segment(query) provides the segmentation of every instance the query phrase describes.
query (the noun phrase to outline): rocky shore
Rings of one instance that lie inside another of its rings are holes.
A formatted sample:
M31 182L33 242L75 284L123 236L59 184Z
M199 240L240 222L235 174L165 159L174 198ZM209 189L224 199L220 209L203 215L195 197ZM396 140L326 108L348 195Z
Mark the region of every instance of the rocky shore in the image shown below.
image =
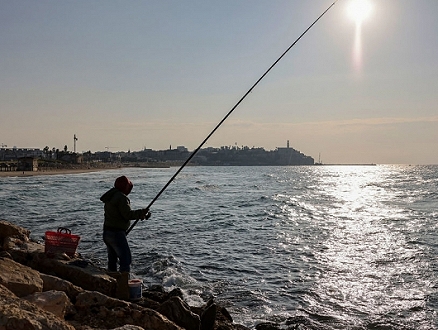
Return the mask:
M0 330L24 329L33 330L58 329L62 330L115 329L137 330L144 329L169 330L185 329L194 330L243 330L248 328L234 323L230 314L212 299L200 307L189 306L183 299L182 293L178 288L168 293L160 286L144 288L141 297L132 302L123 292L125 284L120 281L120 274L110 274L78 255L69 258L65 253L46 253L43 245L29 239L30 231L0 219Z

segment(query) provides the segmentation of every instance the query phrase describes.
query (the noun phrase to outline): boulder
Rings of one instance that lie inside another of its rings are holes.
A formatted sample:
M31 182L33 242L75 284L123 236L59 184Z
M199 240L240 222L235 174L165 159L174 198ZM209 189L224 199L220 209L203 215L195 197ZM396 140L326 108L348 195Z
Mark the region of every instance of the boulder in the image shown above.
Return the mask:
M9 252L5 251L0 251L0 258L12 259L13 261L13 258L11 254Z
M108 275L105 270L94 266L90 264L83 266L77 266L79 259L71 260L53 259L42 253L31 254L31 259L27 261L27 265L43 273L62 278L85 290L97 291L109 296L114 297L116 292L117 282L114 278Z
M155 301L159 303L163 303L172 297L178 297L182 298L183 296L181 289L177 288L169 292L166 292L162 286L158 285L152 285L147 291L143 292L143 297Z
M43 281L43 291L48 291L52 290L64 292L72 302L75 302L78 294L85 291L82 288L74 285L68 281L54 276L48 275L41 273L40 275Z
M105 306L110 309L119 308L127 308L131 305L129 302L113 298L96 291L84 291L77 296L75 306L79 310L83 310L81 311L89 310L96 307Z
M44 254L44 245L37 242L29 241L20 241L13 238L9 237L5 239L5 243L3 244L4 250L8 252L13 258L16 261L23 264L27 264L33 257L33 255L40 253L40 254Z
M174 296L169 299L162 304L160 306L157 311L178 325L188 330L199 330L201 322L199 316L191 311L189 306L178 296Z
M0 284L0 329L4 330L15 329L38 330L49 330L53 329L62 330L75 330L75 328L63 320L51 313L39 308L34 304L19 298L11 291L4 286Z
M142 307L136 304L109 297L96 291L85 291L77 296L75 305L77 312L76 319L93 327L112 329L117 326L121 327L127 324L130 324L142 327L146 329L165 330L183 330L180 327L156 311Z
M19 297L27 296L35 292L41 292L43 287L43 282L39 274L39 272L28 267L20 264L10 259L6 258L0 258L0 283L6 287L16 295Z
M11 250L17 247L17 246L20 247L24 244L24 241L18 238L10 236L8 236L3 239L3 243L2 248L6 251Z
M22 298L36 305L40 308L52 313L60 318L64 319L67 311L71 310L73 306L70 301L67 295L63 291L59 291L49 290L51 291L40 292L36 292L31 295Z
M207 304L207 305L202 312L201 317L201 330L213 330L215 324L217 311L217 307L213 300L211 299Z
M138 301L135 302L136 304L146 308L151 308L149 309L157 310L159 307L160 305L161 304L153 300L148 298L142 297L142 299ZM144 290L143 293L145 292Z
M3 242L6 237L12 237L20 239L22 241L28 241L29 239L30 231L23 228L15 225L9 222L4 220L0 220L0 241L3 246Z

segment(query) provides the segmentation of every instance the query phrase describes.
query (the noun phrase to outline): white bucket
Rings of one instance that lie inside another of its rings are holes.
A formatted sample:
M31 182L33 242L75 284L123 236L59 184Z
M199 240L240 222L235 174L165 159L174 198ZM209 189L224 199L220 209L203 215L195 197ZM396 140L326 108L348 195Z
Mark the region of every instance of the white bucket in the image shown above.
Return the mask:
M142 280L140 279L132 279L128 281L129 290L129 294L130 300L140 300L142 297Z

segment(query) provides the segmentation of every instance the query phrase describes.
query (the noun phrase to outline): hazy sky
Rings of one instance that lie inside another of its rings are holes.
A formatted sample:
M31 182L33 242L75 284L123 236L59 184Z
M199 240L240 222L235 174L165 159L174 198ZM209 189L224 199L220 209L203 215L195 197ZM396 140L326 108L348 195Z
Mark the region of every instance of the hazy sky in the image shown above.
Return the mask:
M73 134L78 135L77 151L133 151L145 148L164 149L181 145L193 150L275 60L333 1L329 0L217 0L91 1L0 0L0 144L22 148L67 147L73 151ZM360 26L347 13L346 8L352 0L340 0L276 66L224 123L205 146L256 146L270 150L290 144L294 148L326 163L375 163L438 164L438 0L368 0L374 8Z

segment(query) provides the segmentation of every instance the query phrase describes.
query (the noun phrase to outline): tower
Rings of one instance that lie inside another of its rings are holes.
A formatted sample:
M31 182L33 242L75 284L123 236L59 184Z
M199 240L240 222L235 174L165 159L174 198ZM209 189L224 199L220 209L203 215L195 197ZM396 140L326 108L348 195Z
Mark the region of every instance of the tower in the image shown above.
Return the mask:
M76 153L76 141L78 140L75 134L74 135L74 153Z

